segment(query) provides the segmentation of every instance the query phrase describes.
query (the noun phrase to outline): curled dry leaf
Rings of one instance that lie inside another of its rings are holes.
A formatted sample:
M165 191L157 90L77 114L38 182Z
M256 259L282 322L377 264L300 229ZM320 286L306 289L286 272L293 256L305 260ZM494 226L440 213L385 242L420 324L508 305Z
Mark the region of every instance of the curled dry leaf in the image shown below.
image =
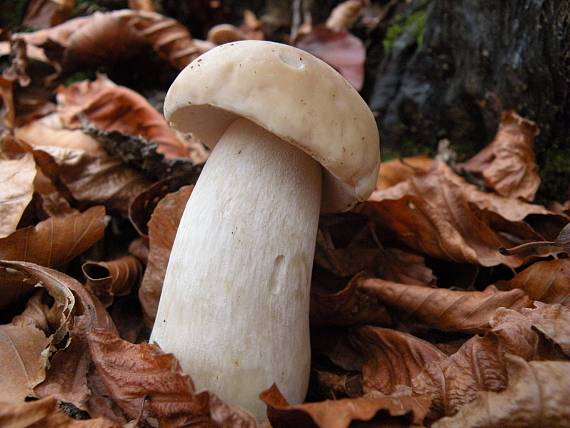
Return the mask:
M194 43L187 29L175 20L156 13L130 10L123 10L107 13L96 13L86 17L76 18L52 28L31 33L19 34L29 45L46 48L51 43L52 58L55 52L59 51L59 58L55 58L60 67L66 70L71 70L81 67L112 63L117 60L135 56L144 48L149 46L162 58L175 68L181 69L202 53L201 46ZM54 42L58 49L53 48Z
M48 28L61 23L68 19L75 5L75 0L33 0L28 3L26 14L23 20L23 24L29 27L36 28Z
M419 155L419 156L397 159L382 163L379 173L375 190L384 190L410 178L411 177L418 174L426 173L432 168L434 161L430 158L424 155Z
M500 391L506 388L508 381L505 357L506 353L516 355L526 360L541 359L563 359L564 355L550 343L540 336L526 317L520 313L511 309L499 308L490 322L492 329L484 336L474 336L462 345L457 352L445 359L430 364L412 381L414 393L432 397L432 405L429 418L433 420L445 415L453 415L464 405L474 400L479 391Z
M471 197L466 192L466 184L443 163L437 161L428 173L414 175L407 180L385 190L375 191L361 209L399 239L415 250L442 259L460 263L479 264L485 266L494 266L500 264L516 267L521 265L525 259L514 256L506 257L497 252L498 248L508 246L509 241L493 229L476 203L471 203ZM469 193L474 193L470 188Z
M84 252L103 237L105 226L105 211L104 207L97 206L80 213L56 217L52 217L33 226L20 229L5 238L0 239L0 259L26 261L49 267L61 266Z
M355 89L360 90L362 87L364 79L364 63L366 55L365 48L361 40L354 36L346 30L336 31L330 29L324 26L316 26L308 33L300 35L295 42L295 46L312 54L326 62L334 68L350 82Z
M75 303L75 299L71 291L62 284L55 281L44 281L22 270L19 263L0 262L0 282L1 296L0 307L10 309L31 293L35 287L42 287L46 290L53 302L49 307L41 302L42 292L36 293L29 301L23 313L13 318L10 324L0 326L0 359L3 363L0 372L0 401L13 402L23 401L27 396L35 396L33 389L44 380L49 357L55 346L61 346L69 330L71 321L71 313Z
M366 0L347 0L335 6L326 22L326 27L336 31L346 30L351 27L359 16L363 8L367 2Z
M215 396L206 392L195 394L191 379L183 374L177 361L173 355L163 353L158 346L149 344L131 344L104 330L98 330L88 335L90 351L96 371L114 402L133 420L142 414L157 419L161 426L173 427L203 424L205 426L231 422L242 427L255 427L255 418L243 410L225 405Z
M455 416L441 419L431 426L435 428L467 427L494 428L511 428L527 426L562 427L570 427L570 396L568 392L570 388L570 362L546 361L526 362L522 359L514 356L506 356L509 382L508 388L501 392L481 392L476 401L463 407Z
M490 328L489 322L497 308L505 307L517 310L531 305L531 301L522 290L498 291L493 292L461 291L397 283L380 279L363 277L359 279L361 291L369 295L377 297L382 304L413 317L434 328L445 331L455 331L467 333L480 333L485 332Z
M41 151L50 155L58 166L57 176L69 191L76 201L87 204L103 204L110 210L126 215L131 199L150 185L149 181L139 172L127 166L119 160L111 157L102 149L97 141L80 130L72 130L64 129L58 115L54 114L33 122L26 126L16 129L16 135L32 145L37 152Z
M67 415L58 405L57 400L53 397L47 397L40 400L27 402L14 403L0 402L0 426L7 428L113 428L120 428L120 425L104 418L82 420L74 419Z
M379 300L376 296L364 293L360 290L358 281L353 279L341 290L335 293L329 293L317 287L312 287L310 299L310 324L316 327L323 326L346 326L360 324L368 324L387 325L391 324L391 318L385 306Z
M540 185L540 179L534 153L534 141L539 132L538 128L535 123L519 116L512 111L502 113L501 122L497 134L492 143L463 165L464 170L481 174L485 180L486 184L502 196L515 198L519 197L527 200L532 201Z
M558 345L567 356L570 357L570 308L557 304L546 304L539 302L535 302L535 308L522 309L522 314L528 319L532 326Z
M194 186L184 186L179 190L164 197L157 205L148 224L149 236L149 251L148 260L144 276L139 291L139 297L144 312L146 326L151 327L155 318L170 253L176 234L179 222Z
M59 87L58 92L58 111L64 125L69 128L81 128L81 117L85 117L87 121L97 128L106 131L118 131L128 135L139 136L145 139L158 144L158 152L168 157L183 157L188 155L187 147L179 140L176 134L168 125L164 117L149 104L147 100L137 93L125 87L117 86L103 75L99 75L95 81L82 81L66 87Z
M89 393L86 382L89 361L85 342L83 337L85 333L96 327L114 329L112 321L100 303L95 299L74 279L60 272L30 263L1 261L0 266L0 277L2 285L2 296L5 300L0 307L13 305L28 294L37 286L43 287L54 301L49 310L33 307L29 304L23 314L15 318L13 322L22 326L49 326L48 330L41 334L48 334L50 348L41 357L47 362L48 357L55 352L50 359L45 380L34 388L34 395L44 397L52 395L60 399L82 406ZM36 304L33 297L29 302ZM3 374L0 378L5 379L7 375Z
M519 289L523 291L532 299L547 303L557 303L568 306L570 305L570 259L553 259L555 260L540 261L531 265L524 270L517 274L511 280L498 282L497 287L504 290L515 289Z
M565 253L570 255L570 223L568 223L560 232L554 241L545 241L529 242L510 248L500 248L499 252L504 255L510 256L511 255L516 255L525 257L534 256L547 256L560 253Z
M345 370L361 372L362 391L367 394L376 391L387 395L395 393L400 385L411 386L413 380L428 364L445 359L446 355L431 344L414 336L394 330L376 327L366 326L348 330L346 334L325 334L321 337L316 337L317 349L325 355L334 363Z
M5 157L5 152L0 144L0 182L2 185L0 191L0 238L4 238L15 231L22 216L26 208L32 199L34 191L34 181L37 172L35 162L32 154L28 153L22 154L18 159L12 159Z
M216 25L209 30L207 36L207 41L212 43L215 45L221 45L227 43L239 41L244 39L245 37L241 30L233 25L229 24L220 24Z
M381 250L377 261L376 272L379 278L390 281L406 284L423 285L421 286L434 285L437 280L433 274L432 270L426 266L424 257L398 249L390 248Z
M259 396L268 406L268 417L272 426L277 428L290 427L346 428L359 421L359 427L374 426L392 426L399 422L408 424L421 425L429 405L429 399L422 397L398 396L385 396L379 395L337 400L328 400L320 402L290 405L276 386L274 385ZM369 420L370 424L366 424Z
M128 255L112 261L103 261L97 262L91 261L83 264L82 270L87 280L85 284L86 288L92 292L106 307L112 304L115 296L123 296L129 294L133 286L137 284L142 275L143 267L139 260L131 255Z

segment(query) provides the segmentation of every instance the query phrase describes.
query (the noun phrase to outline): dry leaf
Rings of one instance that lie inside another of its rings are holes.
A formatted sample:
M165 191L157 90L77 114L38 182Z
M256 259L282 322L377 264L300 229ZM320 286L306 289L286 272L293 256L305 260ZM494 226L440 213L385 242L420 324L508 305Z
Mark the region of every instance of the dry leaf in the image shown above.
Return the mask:
M521 289L532 299L547 303L559 303L567 306L570 305L570 259L553 259L555 260L540 261L533 264L517 274L511 280L498 282L497 287L504 290L515 289Z
M488 186L495 190L501 196L516 198L518 197L532 201L540 185L540 179L534 153L534 141L539 132L538 128L535 123L519 116L512 111L502 113L501 122L497 134L492 143L462 166L465 170L482 174Z
M520 358L513 356L507 356L507 364L509 383L508 388L501 392L481 392L476 401L463 407L455 416L437 421L432 427L436 428L467 427L493 428L544 427L570 427L570 368L570 362L546 361L526 362Z
M29 27L38 28L48 28L61 23L70 17L72 11L75 6L75 0L33 0L28 3L26 14L23 20L23 24Z
M309 33L300 35L295 41L295 46L310 53L324 61L333 67L344 77L349 81L356 90L361 90L364 79L364 63L366 55L365 48L361 40L354 36L346 30L336 31L330 29L324 26L318 26L313 28Z
M148 46L152 47L157 54L177 69L181 69L202 53L201 47L194 43L187 29L175 20L156 13L140 11L123 10L107 13L96 13L86 17L76 18L52 28L31 33L17 34L29 44L38 47L45 47L48 41L55 44L60 52L58 62L64 70L72 70L81 67L112 63L118 60L135 56Z
M222 403L212 395L206 392L195 394L193 385L189 377L183 374L177 361L172 354L164 354L156 345L146 344L131 344L106 331L99 330L89 334L89 345L96 371L116 404L131 418L137 418L143 412L156 419L165 427L173 427L204 424L204 426L215 426L213 422L220 418L227 423L230 419L236 425L247 427L255 427L255 417L240 409L232 409Z
M570 308L557 304L546 304L539 302L535 302L535 308L523 309L521 312L529 321L535 329L539 331L555 343L559 345L563 352L570 358Z
M490 322L492 329L484 336L474 336L462 345L458 351L444 360L437 361L427 366L424 371L413 380L413 390L415 394L431 396L432 400L430 419L436 419L444 415L453 415L464 405L474 400L479 391L502 391L508 384L505 357L506 353L516 355L526 360L539 359L562 359L564 355L541 337L532 326L531 322L521 313L509 309L499 308Z
M97 327L114 330L112 321L100 303L89 294L82 285L72 278L60 272L30 263L20 262L4 262L0 263L0 282L3 286L1 296L13 304L31 292L37 284L46 289L54 302L49 312L45 314L49 328L50 340L52 347L43 357L46 361L52 351L56 351L51 358L45 381L37 386L33 392L40 397L54 395L58 398L81 406L89 394L86 383L86 378L89 362L84 336L89 331ZM31 325L30 320L34 323L44 315L33 317L29 308L13 321L21 325ZM6 289L7 286L18 291Z
M142 275L142 265L137 258L128 255L115 260L106 262L87 262L82 265L82 270L87 280L85 285L106 307L112 304L115 296L123 296L129 294L133 286L137 284Z
M69 416L59 407L56 399L52 397L47 397L36 401L16 403L0 402L0 426L7 428L120 428L121 425L116 424L109 420L102 418L83 420L74 419Z
M330 400L321 402L290 405L282 395L275 384L259 396L268 406L268 418L274 428L292 427L346 428L357 422L361 422L358 427L391 426L397 422L421 425L429 405L429 399L421 397L397 396L391 397L378 395L371 397L360 397L352 399ZM370 424L362 423L369 420Z
M397 283L380 279L362 277L358 280L361 292L378 298L380 303L413 317L434 328L445 331L457 331L467 333L480 333L485 332L490 328L489 322L498 307L505 307L517 310L531 305L531 301L522 290L488 292L468 291L460 291Z
M470 193L477 193L469 188L443 163L437 161L428 173L414 175L407 180L385 190L375 191L363 206L362 211L377 221L380 226L385 228L411 248L434 257L459 263L479 264L485 266L494 266L502 263L512 267L520 266L524 260L515 256L505 257L498 253L497 248L508 246L509 241L492 228L476 203L472 203Z
M353 279L341 290L335 293L331 293L314 286L311 289L310 302L310 319L311 325L316 327L323 326L346 326L360 324L366 324L387 325L391 324L391 318L386 308L379 300L376 296L363 293L358 286L358 281Z
M392 248L381 250L379 254L376 269L376 273L379 278L390 281L407 284L412 284L425 286L429 285L434 286L437 281L433 274L432 270L426 266L424 257L401 250Z
M570 222L564 227L563 227L554 241L547 241L529 242L510 248L500 248L499 250L502 255L515 255L524 257L535 256L547 256L562 253L570 254Z
M0 183L3 184L0 190L0 238L4 238L14 232L18 225L26 208L32 199L34 191L34 181L37 172L36 165L32 153L26 153L17 159L12 159L4 157L4 150L0 150Z
M43 332L34 326L0 325L0 361L2 361L2 367L0 371L0 402L22 402L27 396L34 396L33 388L44 380L48 354L47 353L50 341Z
M366 326L348 330L346 334L325 333L320 334L314 339L318 350L328 357L332 362L345 370L361 372L362 392L367 393L378 391L387 395L395 393L400 385L411 386L413 380L428 364L445 359L446 355L431 344L414 336L394 330L376 327Z
M106 210L102 207L93 207L81 213L57 217L53 217L39 223L34 227L28 227L18 230L7 237L0 240L0 259L26 261L49 267L61 266L84 252L103 237L105 226L104 219Z
M411 177L418 174L426 173L432 168L434 161L423 154L415 157L409 157L401 159L397 159L382 163L380 168L377 182L375 190L384 190L410 178Z
M171 248L175 239L178 225L194 186L185 186L176 192L167 195L158 203L148 224L150 246L147 265L139 292L139 297L144 312L146 326L151 327L155 318Z
M347 0L335 6L326 22L326 27L336 31L347 30L352 26L359 16L363 8L366 4L368 0Z
M158 144L158 152L168 157L183 157L188 155L188 149L178 138L175 132L168 125L164 117L149 104L147 100L137 93L125 87L117 86L103 75L99 75L96 81L82 81L66 87L59 87L58 92L58 111L64 125L69 128L81 128L81 117L85 117L86 120L97 128L106 131L118 131L125 134L137 136Z

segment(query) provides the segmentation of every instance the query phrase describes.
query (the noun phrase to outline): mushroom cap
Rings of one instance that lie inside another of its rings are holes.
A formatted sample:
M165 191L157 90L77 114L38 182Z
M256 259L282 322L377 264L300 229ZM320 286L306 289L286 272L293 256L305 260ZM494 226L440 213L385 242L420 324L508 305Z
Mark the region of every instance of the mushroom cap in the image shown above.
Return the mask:
M378 129L374 118L366 103L349 83L330 66L305 51L286 45L271 42L248 40L218 46L197 58L180 73L171 86L167 94L164 107L165 115L173 127L183 132L191 132L210 148L214 147L229 125L239 117L246 118L307 153L324 167L321 211L336 212L348 210L358 202L367 199L375 186L380 162Z

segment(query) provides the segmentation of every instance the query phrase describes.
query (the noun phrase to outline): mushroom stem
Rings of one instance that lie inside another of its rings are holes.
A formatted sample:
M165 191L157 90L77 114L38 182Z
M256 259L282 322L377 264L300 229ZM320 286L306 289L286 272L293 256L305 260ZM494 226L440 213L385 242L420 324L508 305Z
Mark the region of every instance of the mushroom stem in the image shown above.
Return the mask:
M307 390L310 364L309 321L309 292L321 197L321 166L304 152L247 120L239 119L228 128L211 153L185 209L171 253L151 340L177 357L184 371L190 374L198 389L208 389L230 403L244 407L261 419L265 417L265 406L258 398L260 392L275 383L290 403L302 402Z

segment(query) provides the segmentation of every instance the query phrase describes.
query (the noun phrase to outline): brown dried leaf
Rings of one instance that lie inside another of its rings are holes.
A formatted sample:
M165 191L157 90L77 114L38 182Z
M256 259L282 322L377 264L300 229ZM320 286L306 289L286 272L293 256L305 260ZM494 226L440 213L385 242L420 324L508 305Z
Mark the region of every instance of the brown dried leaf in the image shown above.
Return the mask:
M483 215L478 203L472 203L472 195L477 191L470 188L443 163L437 161L428 173L414 175L407 180L385 190L375 191L363 206L362 210L410 247L434 257L459 263L479 264L485 266L494 266L500 264L516 267L522 264L524 259L514 256L506 257L498 253L497 248L508 246L509 241L494 230Z
M46 367L48 365L47 356L50 341L43 332L34 326L0 325L0 361L2 361L2 367L0 371L0 401L13 403L22 401L29 396L34 396L33 388L44 380Z
M26 261L49 267L61 266L84 252L103 237L105 225L104 221L105 213L104 207L96 206L81 213L49 218L34 227L28 227L18 230L7 237L0 240L0 259Z
M215 426L214 422L231 422L242 427L255 427L255 417L240 409L232 409L207 392L195 394L193 384L189 377L183 374L178 363L173 355L161 352L158 346L149 344L131 344L106 331L99 330L89 334L88 338L90 350L97 373L103 382L114 402L131 418L136 418L142 413L157 419L163 427L173 427L193 425Z
M183 157L188 155L188 149L169 126L163 116L150 105L147 100L137 93L125 87L117 86L103 75L99 75L96 81L82 81L66 87L59 87L58 92L58 111L65 127L78 128L82 126L81 117L84 116L86 120L100 130L109 131L118 131L125 134L137 136L158 144L157 151L168 157Z
M82 265L82 270L87 280L85 285L87 289L97 296L104 306L110 306L113 302L115 296L123 296L129 294L133 286L137 284L142 275L143 267L139 260L132 256L128 255L115 260L106 262L87 262Z
M334 68L350 82L355 89L360 90L362 87L364 79L364 63L366 55L365 48L361 40L354 36L346 30L335 31L323 26L312 27L311 32L299 36L295 41L295 46L312 54L326 62Z
M89 394L86 383L86 376L89 363L88 352L84 337L85 333L96 327L114 329L111 319L100 303L89 294L82 285L72 278L60 272L30 263L22 262L9 262L1 261L0 266L0 282L3 286L1 295L11 302L15 302L30 293L36 284L44 287L54 301L48 312L40 308L41 314L32 318L29 308L20 316L13 321L21 325L39 324L35 321L45 315L49 331L52 347L49 352L56 351L51 358L45 381L36 387L34 393L41 397L53 395L60 399L81 406ZM17 292L11 291L5 287L16 288ZM46 361L50 354L46 353L43 357Z
M526 360L539 359L561 359L565 356L539 335L525 316L518 312L500 307L490 322L492 329L484 336L475 336L465 342L457 352L446 359L428 365L423 372L413 380L413 390L415 394L426 395L432 397L431 419L436 419L444 415L453 415L464 405L474 400L479 391L500 391L507 387L506 353L516 355Z
M502 113L499 129L493 141L483 150L463 165L464 170L481 174L488 186L492 188L501 196L516 198L523 198L532 202L540 184L540 179L534 153L534 141L539 132L538 128L535 123L519 116L512 111Z
M524 257L535 256L547 256L562 253L570 254L570 222L567 225L563 227L554 241L541 241L525 243L508 249L504 248L499 249L500 253L504 255L516 255Z
M155 318L171 248L174 241L180 220L194 186L185 186L176 192L168 194L158 203L148 224L149 236L149 252L147 265L138 295L144 311L146 326L151 327Z
M44 47L48 41L57 45L62 52L59 61L64 69L70 70L83 66L91 66L110 63L137 55L144 47L151 46L158 55L177 69L181 69L202 53L201 45L194 43L187 29L175 20L156 13L130 10L123 10L107 13L96 13L86 17L76 18L52 28L31 33L19 34L28 43L37 47Z
M523 309L521 312L529 321L535 329L539 331L555 343L559 345L563 352L570 358L570 308L557 304L546 304L539 302L535 302L535 308Z
M327 356L332 362L346 370L361 372L362 392L367 393L378 391L387 395L395 393L400 385L411 386L413 380L428 364L445 359L446 355L431 344L414 336L394 330L376 327L366 326L349 330L345 335L331 334L324 333L324 337L317 336L316 343L322 343L317 348Z
M311 325L316 327L323 326L347 326L359 324L366 324L389 325L391 322L391 318L386 308L379 300L376 296L364 293L360 290L358 281L353 279L341 290L335 293L326 292L318 287L313 286L311 289L310 318Z
M427 173L433 166L434 161L430 158L424 155L414 156L401 159L397 159L382 163L379 173L375 190L384 190L389 188L418 174Z
M347 30L354 24L367 2L366 0L347 0L337 5L332 11L326 22L326 27L327 27L335 31Z
M2 185L0 191L0 238L4 238L12 233L16 230L19 223L26 208L32 199L34 191L34 181L37 171L34 159L32 153L26 153L16 159L12 159L5 157L5 152L0 145L0 182Z
M467 291L459 291L397 283L380 279L361 277L359 287L362 292L378 298L380 302L394 309L405 313L419 320L432 327L445 331L457 331L467 333L480 333L485 332L490 328L489 322L498 307L505 307L517 310L531 305L531 301L522 290L517 290L489 292Z
M421 286L431 285L435 285L437 280L433 274L432 270L426 266L424 257L397 249L391 248L381 250L378 259L378 264L376 267L376 272L378 277L385 280L406 284L423 285Z
M121 425L116 424L109 420L102 418L83 420L78 420L72 418L62 411L54 397L47 397L40 400L28 402L13 403L5 402L0 402L0 426L7 428L120 428Z
M309 427L332 428L348 428L352 422L360 422L359 427L395 426L399 423L414 424L421 425L429 406L429 399L422 397L398 396L391 397L379 395L351 399L329 400L321 402L290 405L282 395L277 386L273 386L260 394L260 398L268 405L268 417L273 427L279 428L284 427Z
M75 5L75 0L33 0L28 3L26 14L23 20L23 24L29 27L38 28L48 28L61 23L68 19Z
M527 363L523 359L513 356L506 356L509 382L508 388L502 392L481 392L475 402L463 407L454 417L441 419L434 424L433 428L469 427L492 428L512 428L536 426L547 427L570 427L570 396L568 392L570 388L570 362L544 361L539 361Z
M547 303L557 303L570 306L570 259L553 259L555 260L540 261L533 264L516 275L511 280L498 282L497 287L502 290L519 289L523 290L531 299Z

